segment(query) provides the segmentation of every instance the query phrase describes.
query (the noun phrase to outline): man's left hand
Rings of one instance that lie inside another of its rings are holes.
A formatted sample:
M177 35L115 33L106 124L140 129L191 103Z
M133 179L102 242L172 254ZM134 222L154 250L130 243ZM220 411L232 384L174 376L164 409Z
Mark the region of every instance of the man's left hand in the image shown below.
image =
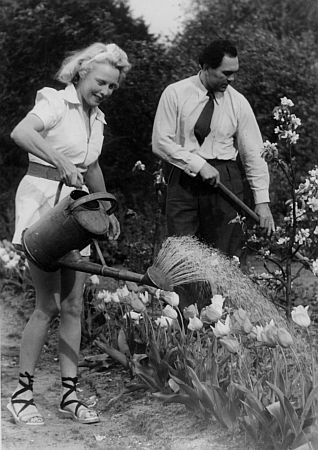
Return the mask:
M275 230L275 225L270 208L268 203L260 203L255 205L255 211L258 216L259 216L260 220L260 226L266 230L267 231L267 235L270 236Z

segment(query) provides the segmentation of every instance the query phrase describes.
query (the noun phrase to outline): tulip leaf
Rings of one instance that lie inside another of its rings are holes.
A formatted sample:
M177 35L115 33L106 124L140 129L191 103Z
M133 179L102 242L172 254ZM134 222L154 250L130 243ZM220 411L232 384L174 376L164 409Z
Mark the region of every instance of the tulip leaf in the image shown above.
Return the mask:
M282 437L284 434L285 422L285 418L283 410L280 402L278 401L266 407L266 408L269 413L270 414L275 418L280 430Z
M262 432L266 435L267 439L270 439L272 445L275 450L284 450L281 446L277 441L277 435L276 437L272 429L270 425L270 421L267 419L265 413L264 415L265 410L264 410L260 412L258 408L256 409L247 403L243 401L242 400L242 404L246 407L247 411L250 410L250 411L255 417L258 422L262 427Z
M196 409L197 405L196 404L191 397L185 394L166 394L159 392L155 392L151 394L157 398L161 400L165 403L179 403L183 404L189 408L190 410Z
M258 431L258 427L255 426L255 419L249 411L247 411L247 413L248 415L243 417L243 425L249 435L256 441L258 440L259 436Z
M120 351L120 352L129 357L131 356L130 350L128 345L125 332L122 327L119 331L118 334L117 342L118 344L118 348Z
M215 389L215 387L209 389L201 383L197 376L195 372L192 368L188 367L189 372L194 386L197 390L199 398L205 408L217 418L217 419L224 427L228 428L232 425L232 421L229 427L229 422L226 417L226 413L224 412L224 408L222 400L223 400Z
M317 401L318 395L318 385L311 390L311 391L306 400L301 416L301 427L303 427L305 421L310 412L310 410L314 401Z
M301 422L295 410L292 405L288 399L278 387L274 385L269 382L267 382L267 383L275 393L276 393L281 404L284 409L286 417L293 433L294 433L295 437L300 433L301 429Z
M263 405L253 393L248 389L245 386L234 383L232 384L240 391L245 394L245 396L251 406L252 407L257 410L261 413L264 409L264 407Z
M189 385L178 378L170 374L171 378L179 385L181 389L185 391L185 393L189 395L193 402L195 402L198 406L199 409L202 409L200 405L200 397L198 392L193 388L189 386Z

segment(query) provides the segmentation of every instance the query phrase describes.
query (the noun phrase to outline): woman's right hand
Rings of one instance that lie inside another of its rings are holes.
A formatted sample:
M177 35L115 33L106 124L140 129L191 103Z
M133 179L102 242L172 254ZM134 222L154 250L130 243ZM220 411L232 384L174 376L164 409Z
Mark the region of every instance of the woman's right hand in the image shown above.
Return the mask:
M57 164L56 165L57 169L58 169L61 180L62 181L64 182L66 186L80 188L83 186L84 182L83 176L78 167L77 167L70 161L66 158L62 158L64 159Z

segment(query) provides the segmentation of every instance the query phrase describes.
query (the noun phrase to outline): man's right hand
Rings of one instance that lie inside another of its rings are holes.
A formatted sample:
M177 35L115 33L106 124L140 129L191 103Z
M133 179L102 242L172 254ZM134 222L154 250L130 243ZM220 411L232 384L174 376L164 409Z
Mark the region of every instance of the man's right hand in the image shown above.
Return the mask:
M215 187L219 184L220 180L220 178L219 171L208 163L206 162L203 166L199 172L200 175L203 181Z

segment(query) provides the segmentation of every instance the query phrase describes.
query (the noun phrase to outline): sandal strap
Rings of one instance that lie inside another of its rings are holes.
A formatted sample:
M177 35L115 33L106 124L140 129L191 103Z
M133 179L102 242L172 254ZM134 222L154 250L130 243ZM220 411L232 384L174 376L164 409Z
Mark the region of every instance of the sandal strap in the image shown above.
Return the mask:
M80 407L84 407L87 409L89 409L87 405L84 403L78 400L73 399L75 400L70 400L65 402L64 403L62 399L61 406L60 404L61 409L64 409L68 406L75 403L77 404L75 408L74 414L77 416L79 415L77 414Z
M33 388L34 376L29 374L28 372L23 373L19 373L19 383L22 387L22 388L14 393L11 398L11 401L16 402L15 398L20 395L24 393L29 390L33 392ZM27 378L27 382L25 382L21 379L23 378Z
M34 402L33 398L28 400L24 399L15 399L11 398L11 401L12 405L21 404L23 405L17 414L19 416L27 407L32 406L36 406Z
M67 400L67 397L74 392L76 392L76 387L78 383L78 377L62 377L62 385L63 387L68 389L68 391L64 393L60 404L60 408L63 409L72 404L76 404L75 411L74 409L74 413L78 418L78 411L80 407L83 407L89 410L89 408L86 404L81 401L77 399L75 399Z
M78 377L62 377L62 387L66 388L69 390L63 394L61 402L61 408L63 409L65 405L76 402L76 400L72 400L66 401L67 397L73 393L74 392L76 392L76 387L78 383Z

